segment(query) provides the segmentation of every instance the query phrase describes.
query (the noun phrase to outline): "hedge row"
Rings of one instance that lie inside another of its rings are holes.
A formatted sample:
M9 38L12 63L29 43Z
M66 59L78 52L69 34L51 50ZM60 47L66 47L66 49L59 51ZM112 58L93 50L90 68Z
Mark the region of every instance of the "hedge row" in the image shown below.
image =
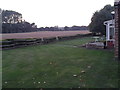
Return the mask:
M82 35L70 36L64 36L60 37L48 38L42 38L36 39L38 38L28 39L7 39L0 42L0 48L4 49L9 48L23 47L24 46L35 45L39 44L40 45L49 43L57 41L66 40L68 40L82 37L89 36L92 34L84 34L86 35Z

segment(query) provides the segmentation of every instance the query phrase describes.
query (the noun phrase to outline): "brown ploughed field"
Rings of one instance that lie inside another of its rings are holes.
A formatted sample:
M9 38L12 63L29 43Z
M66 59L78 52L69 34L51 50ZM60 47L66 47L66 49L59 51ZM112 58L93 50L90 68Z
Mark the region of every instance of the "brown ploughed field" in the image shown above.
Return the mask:
M60 36L73 36L79 34L89 34L90 32L86 30L81 30L83 31L44 31L36 32L22 33L16 33L4 34L0 34L0 36L2 36L1 40L2 38L2 40L5 39L18 39L31 38L48 38Z

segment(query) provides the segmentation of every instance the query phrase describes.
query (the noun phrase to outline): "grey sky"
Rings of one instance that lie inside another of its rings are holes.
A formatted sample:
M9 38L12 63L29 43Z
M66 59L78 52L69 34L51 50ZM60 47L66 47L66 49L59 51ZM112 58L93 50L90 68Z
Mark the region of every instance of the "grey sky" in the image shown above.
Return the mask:
M29 22L31 23L34 22L39 26L37 27L53 26L57 26L55 25L62 26L67 26L80 25L78 26L84 25L88 25L90 23L91 19L91 18L93 14L96 10L100 10L102 8L107 4L111 4L112 5L114 4L114 0L1 0L0 3L0 8L7 10L13 10L18 12L22 14L24 19Z

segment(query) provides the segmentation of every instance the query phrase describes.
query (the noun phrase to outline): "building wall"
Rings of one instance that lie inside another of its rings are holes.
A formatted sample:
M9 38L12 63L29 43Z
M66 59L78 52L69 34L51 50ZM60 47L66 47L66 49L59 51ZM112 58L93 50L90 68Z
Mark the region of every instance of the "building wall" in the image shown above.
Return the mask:
M120 60L120 1L116 2L115 3L115 58Z

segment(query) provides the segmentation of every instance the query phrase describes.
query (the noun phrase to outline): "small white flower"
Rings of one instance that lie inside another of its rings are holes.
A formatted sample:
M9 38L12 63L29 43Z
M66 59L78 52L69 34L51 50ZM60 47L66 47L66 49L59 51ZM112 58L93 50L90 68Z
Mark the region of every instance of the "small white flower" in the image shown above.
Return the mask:
M91 68L91 66L88 66L88 68Z
M78 75L73 75L75 77Z
M46 83L45 80L44 83Z
M39 82L38 82L39 84L41 83Z
M83 71L82 69L81 73L85 73L84 69Z
M5 82L6 85L8 82Z

